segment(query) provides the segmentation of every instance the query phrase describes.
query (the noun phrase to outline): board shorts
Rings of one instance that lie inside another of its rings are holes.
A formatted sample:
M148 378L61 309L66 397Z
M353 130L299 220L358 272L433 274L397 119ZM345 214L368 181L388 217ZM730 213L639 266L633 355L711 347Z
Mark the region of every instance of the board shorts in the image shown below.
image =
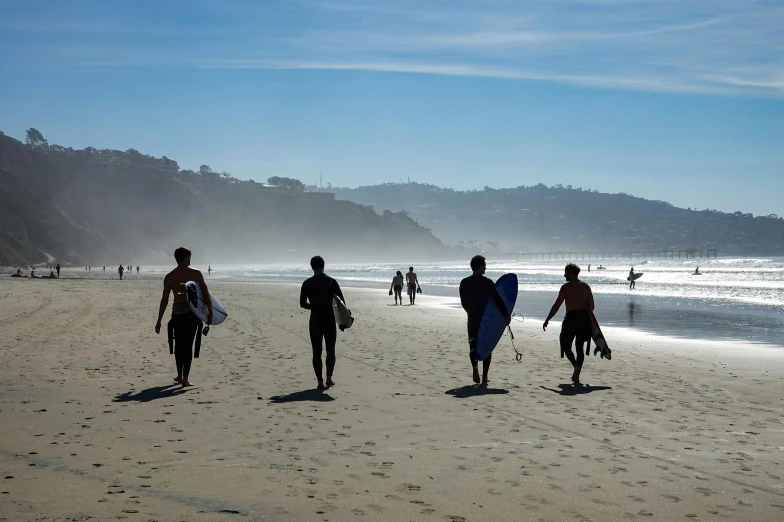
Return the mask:
M562 335L566 335L575 339L578 344L588 342L591 338L592 332L590 315L587 309L581 309L567 312L562 323Z

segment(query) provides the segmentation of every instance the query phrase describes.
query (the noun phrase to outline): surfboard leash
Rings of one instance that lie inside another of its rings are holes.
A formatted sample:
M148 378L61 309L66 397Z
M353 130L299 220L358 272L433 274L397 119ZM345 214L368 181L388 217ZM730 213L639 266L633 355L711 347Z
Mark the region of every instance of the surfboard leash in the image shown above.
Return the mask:
M511 344L516 354L516 360L521 363L522 360L522 353L517 350L514 344L514 335L510 325L507 325L507 327L505 335L509 335ZM520 322L524 322L524 316L521 314L513 313L511 318L520 318Z

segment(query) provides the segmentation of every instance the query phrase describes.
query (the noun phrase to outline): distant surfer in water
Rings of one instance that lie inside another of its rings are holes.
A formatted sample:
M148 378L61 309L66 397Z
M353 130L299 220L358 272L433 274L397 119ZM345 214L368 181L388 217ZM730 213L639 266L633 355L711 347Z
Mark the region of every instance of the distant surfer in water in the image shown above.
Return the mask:
M578 279L580 267L570 262L565 268L564 276L567 281L561 288L558 296L543 325L545 332L551 318L557 313L562 303L566 301L566 314L562 324L562 330L559 338L562 358L565 354L574 367L572 378L573 383L579 383L580 374L584 360L583 345L591 339L591 321L589 311L594 311L594 302L590 286ZM572 344L574 340L577 353L576 359L572 351Z
M201 335L201 329L202 323L191 310L187 301L185 290L186 282L195 281L200 285L207 309L207 325L212 323L213 313L210 295L201 272L190 267L192 253L187 247L180 247L175 250L174 256L178 266L164 277L163 292L160 303L158 319L155 328L156 334L160 334L162 319L167 307L170 292L174 294L171 319L169 323L171 336L173 332L175 358L178 376L173 379L184 387L192 385L188 379L193 356L193 344L197 334Z
M402 290L404 282L403 274L398 270L393 278L390 290L390 296L394 293L395 301L396 306L399 298L399 304L402 305Z
M312 348L312 363L318 382L317 389L322 390L335 384L332 378L336 361L335 349L337 334L335 318L332 306L334 294L346 303L338 282L324 273L325 262L321 256L314 256L309 263L315 275L303 282L301 289L300 306L311 311L309 323L309 331ZM326 345L326 384L323 379L321 354L323 349L322 339Z
M634 289L636 284L636 281L633 267L631 267L629 275L630 285L629 289Z
M408 293L411 305L415 304L415 300L417 292L421 292L419 285L418 279L413 267L409 267L409 270L406 274L406 278Z
M471 259L470 264L472 271L472 276L463 279L460 284L459 289L461 304L467 314L467 322L469 345L469 355L473 371L473 380L476 384L481 382L478 369L478 359L475 352L476 336L480 318L489 299L494 299L499 309L506 318L507 326L511 321L511 315L492 280L484 276L486 269L486 259L478 254ZM491 361L491 354L483 362L483 374L481 383L488 384L488 373Z

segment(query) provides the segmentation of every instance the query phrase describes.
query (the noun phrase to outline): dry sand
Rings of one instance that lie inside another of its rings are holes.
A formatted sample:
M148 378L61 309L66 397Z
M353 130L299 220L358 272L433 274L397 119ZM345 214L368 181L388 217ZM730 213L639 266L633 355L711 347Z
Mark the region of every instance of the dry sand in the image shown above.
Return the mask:
M344 292L357 320L354 328L338 336L337 386L323 394L315 393L305 312L297 308L297 285L214 283L211 288L230 312L230 321L212 329L192 370L193 389L171 386L175 368L164 338L153 333L161 282L133 275L122 282L93 273L92 280L64 279L57 281L0 279L0 520L250 521L255 520L436 520L784 520L784 411L783 350L675 341L606 331L615 355L610 362L591 356L582 375L588 386L575 391L567 384L571 369L558 355L557 326L543 334L538 322L515 323L516 343L526 356L516 363L508 339L503 339L493 360L490 388L483 391L472 386L462 310L428 305L436 300L423 295L416 307L393 307L385 292L347 288ZM85 276L68 270L63 277Z

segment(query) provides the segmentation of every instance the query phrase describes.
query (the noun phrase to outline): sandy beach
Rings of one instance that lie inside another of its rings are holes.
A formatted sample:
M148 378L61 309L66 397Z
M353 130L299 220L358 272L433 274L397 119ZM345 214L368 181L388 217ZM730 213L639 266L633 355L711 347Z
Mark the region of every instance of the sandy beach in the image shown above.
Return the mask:
M147 521L544 520L784 520L784 349L725 343L690 342L613 330L605 332L614 354L612 362L590 356L583 371L584 388L570 386L571 367L559 356L557 323L544 334L538 321L515 322L516 345L525 355L518 364L508 339L502 339L493 359L489 389L476 388L471 381L463 312L425 294L414 307L394 307L385 291L344 288L347 302L357 320L353 328L338 335L336 386L325 393L316 393L307 330L307 312L298 308L299 286L287 284L212 283L211 289L230 313L229 321L211 330L191 371L192 389L173 385L174 363L164 336L153 333L161 287L160 279L133 275L124 279L66 271L60 281L0 278L0 361L0 521L116 520Z

